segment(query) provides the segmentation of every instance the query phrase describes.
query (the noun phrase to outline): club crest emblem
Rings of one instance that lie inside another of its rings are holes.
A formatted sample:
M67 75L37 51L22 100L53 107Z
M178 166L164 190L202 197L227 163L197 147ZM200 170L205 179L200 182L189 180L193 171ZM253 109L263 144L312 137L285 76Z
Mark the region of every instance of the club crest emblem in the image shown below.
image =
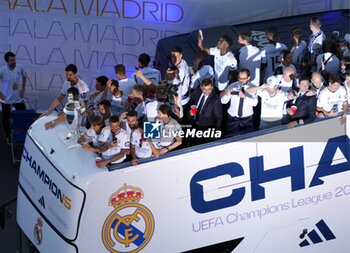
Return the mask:
M152 237L155 225L153 216L150 210L139 202L144 196L143 191L139 188L124 184L124 186L119 189L109 197L108 205L114 208L105 221L102 230L102 238L104 246L112 253L134 253L138 252L148 244Z

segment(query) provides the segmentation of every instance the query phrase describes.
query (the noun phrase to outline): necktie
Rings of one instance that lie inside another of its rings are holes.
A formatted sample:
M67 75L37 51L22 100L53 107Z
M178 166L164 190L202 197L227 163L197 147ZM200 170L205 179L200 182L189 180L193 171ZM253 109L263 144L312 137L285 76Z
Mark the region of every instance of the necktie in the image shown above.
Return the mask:
M243 106L244 98L240 97L238 109L238 117L241 117L243 113ZM244 87L242 87L241 91L244 93Z
M203 107L205 99L205 96L203 95L202 94L201 99L198 106L197 111L196 117L198 120L199 116L199 115Z

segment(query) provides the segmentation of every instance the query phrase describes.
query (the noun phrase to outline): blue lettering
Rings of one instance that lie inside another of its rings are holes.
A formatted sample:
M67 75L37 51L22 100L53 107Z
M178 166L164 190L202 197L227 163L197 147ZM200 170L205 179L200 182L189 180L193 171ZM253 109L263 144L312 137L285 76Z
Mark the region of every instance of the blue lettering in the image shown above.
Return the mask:
M94 31L94 36L95 34L93 41L97 43L99 39L99 27L97 24L93 24L90 29L87 36L85 37L83 32L82 29L81 24L77 23L74 23L74 41L78 41L79 37L80 38L85 42L91 42L92 40L91 38ZM78 33L79 30L79 35Z
M21 18L19 18L14 28L12 35L13 37L16 34L28 34L31 38L33 37L30 31L30 29L26 20Z
M327 144L323 153L316 171L313 177L309 187L313 187L319 185L321 185L325 182L319 178L338 173L344 172L350 170L349 163L348 158L349 160L349 152L350 144L348 136L339 136L341 137L336 137L329 140ZM332 164L333 159L338 147L344 156L347 160L344 162L339 164L333 165Z
M279 167L274 169L264 170L263 157L254 157L250 158L250 169L251 187L252 201L254 201L265 198L265 189L260 184L276 180L287 177L291 177L291 185L292 191L300 190L305 188L304 165L303 146L290 149L290 164L288 165Z
M233 177L244 175L244 171L241 165L237 163L229 163L210 168L197 172L192 178L190 183L191 197L191 203L192 207L196 212L200 213L204 213L236 205L242 200L245 194L245 188L243 187L232 190L232 194L230 196L223 198L210 201L205 201L204 196L203 186L198 182L202 181L225 175L229 175Z

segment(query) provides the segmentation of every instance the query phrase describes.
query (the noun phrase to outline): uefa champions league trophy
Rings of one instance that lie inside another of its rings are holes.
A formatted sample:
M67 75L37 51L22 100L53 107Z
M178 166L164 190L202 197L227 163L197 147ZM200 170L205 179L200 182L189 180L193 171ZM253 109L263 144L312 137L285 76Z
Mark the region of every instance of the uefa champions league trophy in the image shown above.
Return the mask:
M73 97L72 94L68 94L68 101L65 106L63 110L68 128L70 129L70 131L67 136L66 139L70 139L70 138L74 137L77 141L80 136L80 128L82 123L83 117L83 112L85 111L81 106L79 101L73 101Z

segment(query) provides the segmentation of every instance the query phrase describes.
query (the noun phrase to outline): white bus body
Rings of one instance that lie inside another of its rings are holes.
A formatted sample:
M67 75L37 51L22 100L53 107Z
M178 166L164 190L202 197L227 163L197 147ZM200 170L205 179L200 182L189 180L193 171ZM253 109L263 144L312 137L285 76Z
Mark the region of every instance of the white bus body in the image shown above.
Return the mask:
M100 169L95 166L94 154L84 150L79 146L67 148L62 137L69 132L64 123L48 131L44 131L44 124L50 117L36 121L28 132L21 162L18 193L17 220L21 229L40 252L57 253L89 252L97 253L107 252L121 253L142 252L163 253L194 252L198 249L230 241L235 243L233 252L283 252L287 253L310 252L350 252L349 220L350 206L349 139L349 116L346 125L341 125L338 118L324 120L287 130L286 126L237 138L227 139L192 148L175 151L157 159L151 159L136 166L126 163L112 170Z

